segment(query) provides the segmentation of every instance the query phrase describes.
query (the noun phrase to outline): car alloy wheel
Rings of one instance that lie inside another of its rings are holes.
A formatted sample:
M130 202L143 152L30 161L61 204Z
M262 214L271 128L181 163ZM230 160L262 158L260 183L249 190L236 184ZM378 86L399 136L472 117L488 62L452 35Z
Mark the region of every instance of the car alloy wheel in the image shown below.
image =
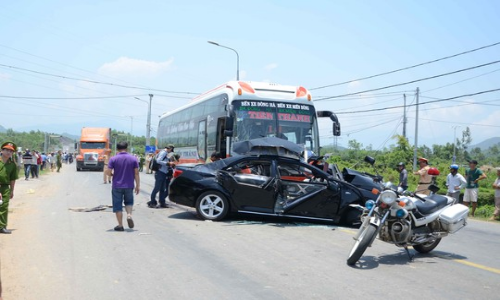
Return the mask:
M213 220L215 221L223 219L226 215L228 211L229 205L226 197L219 192L215 191L210 191L204 193L198 197L196 204L196 208L197 212L203 219L208 220Z

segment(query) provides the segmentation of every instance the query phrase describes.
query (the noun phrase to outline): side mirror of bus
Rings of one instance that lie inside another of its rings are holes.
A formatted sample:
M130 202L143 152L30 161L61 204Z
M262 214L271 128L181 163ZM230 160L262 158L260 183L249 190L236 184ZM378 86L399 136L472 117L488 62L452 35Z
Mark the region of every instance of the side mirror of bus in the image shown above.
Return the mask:
M232 137L233 135L233 131L231 130L224 130L224 136L227 137Z
M340 124L338 122L334 122L333 125L332 132L333 130L333 135L336 136L340 136L341 134L340 128Z
M232 133L233 129L234 123L234 118L232 116L228 116L227 118L226 116L225 123L225 127L226 131L231 131Z
M334 136L341 136L340 123L337 117L333 112L329 111L318 111L317 113L317 117L321 118L324 117L328 117L332 120L333 124L332 131Z

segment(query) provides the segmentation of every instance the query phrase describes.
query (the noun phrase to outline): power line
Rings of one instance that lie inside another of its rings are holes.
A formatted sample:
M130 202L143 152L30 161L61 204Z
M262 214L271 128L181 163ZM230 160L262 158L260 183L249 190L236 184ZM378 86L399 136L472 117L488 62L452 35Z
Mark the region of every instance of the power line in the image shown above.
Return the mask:
M491 47L496 46L500 44L500 42L496 42L496 43L484 46L456 54L430 61L407 67L387 72L382 73L361 78L353 80L351 80L339 83L318 87L310 89L310 90L314 90L321 89L329 87L337 86L354 82L373 78L394 73L425 65L433 63L444 60L462 55L467 54L484 49Z
M156 91L168 93L179 94L185 94L198 95L201 93L188 92L174 91L170 91L158 89L148 88L144 88L135 86L131 86L97 81L70 77L59 75L48 73L32 70L18 67L2 64L0 66L7 68L25 71L43 75L61 78L69 80L73 80L85 82L112 86L125 88L152 91Z
M500 71L500 69L498 69L485 73L479 75L455 82L435 88L420 92L423 93L425 93L436 90L446 87L454 85L460 83L470 80L480 77L490 74Z
M374 98L391 97L398 94L401 95L405 93L409 93L414 91L410 91L408 90L406 91L397 91L393 92L377 93L362 95L355 95L347 97L344 98L348 98L363 99L366 98ZM331 97L329 96L313 96L319 99ZM338 101L353 100L351 99L338 99Z
M76 67L63 63L50 59L40 56L21 50L11 47L6 45L0 44L0 47L2 47L16 51L36 58L44 60L61 65L67 67L81 71L83 71L90 74L105 77L110 79L117 80L122 82L129 83L129 82L102 74L96 74L95 72ZM9 57L26 62L32 64L33 64L58 71L61 71L56 69L49 67L36 63L28 61L18 58L10 56L4 54L0 54ZM78 75L70 72L67 73L79 76Z
M449 98L441 99L425 102L419 103L418 105L423 105L428 104L441 102L448 101L460 98L469 97L484 94L493 92L500 91L500 87L499 89L488 90L475 93L456 96ZM353 111L349 112L339 112L335 114L350 114L368 112L379 111L404 107L404 105L398 105L400 106L395 106L382 108L366 110ZM414 106L418 106L416 105L418 104L409 104L411 105L407 105L407 107Z
M128 98L135 97L146 96L146 94L141 94L139 95L132 95L112 96L90 97L42 97L20 96L0 95L0 98L25 99L48 100L84 100L99 99L103 99L124 98Z
M356 95L368 92L381 90L394 87L405 85L418 82L437 78L462 72L487 66L492 65L498 63L500 63L500 59L496 61L490 62L488 63L467 68L454 71L433 76L419 79L407 82L391 85L379 88L362 91L359 92L340 95L328 97L326 98L318 99L315 101L321 101L330 99L343 97L347 96Z
M420 119L433 122L443 123L454 124L458 124L470 127L471 126L489 127L500 128L500 126L498 125L477 124L473 123L464 123L453 121L454 122L447 121L443 121L432 119L425 119L420 118Z

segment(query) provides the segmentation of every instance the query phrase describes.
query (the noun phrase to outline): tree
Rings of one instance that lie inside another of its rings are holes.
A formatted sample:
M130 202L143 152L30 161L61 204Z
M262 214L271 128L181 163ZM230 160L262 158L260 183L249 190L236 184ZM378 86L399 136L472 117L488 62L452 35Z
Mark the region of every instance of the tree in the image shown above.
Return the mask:
M483 163L486 159L486 156L482 153L481 148L477 147L476 147L472 149L471 150L470 154L472 158L476 160L483 161Z
M461 139L457 139L457 161L463 160L461 161L469 160L470 156L468 152L468 149L472 141L471 132L468 126L462 133L462 137Z

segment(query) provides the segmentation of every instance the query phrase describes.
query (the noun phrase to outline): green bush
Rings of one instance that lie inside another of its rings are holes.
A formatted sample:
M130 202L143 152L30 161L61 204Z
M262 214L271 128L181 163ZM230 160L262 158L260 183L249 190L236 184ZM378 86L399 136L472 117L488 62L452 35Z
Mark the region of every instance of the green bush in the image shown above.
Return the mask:
M493 189L489 189L489 190L481 188L480 187L478 194L478 206L489 205L495 206L494 205L494 193Z
M475 212L475 217L488 218L492 216L494 211L494 206L489 205L486 205L482 206L478 206L478 207Z

